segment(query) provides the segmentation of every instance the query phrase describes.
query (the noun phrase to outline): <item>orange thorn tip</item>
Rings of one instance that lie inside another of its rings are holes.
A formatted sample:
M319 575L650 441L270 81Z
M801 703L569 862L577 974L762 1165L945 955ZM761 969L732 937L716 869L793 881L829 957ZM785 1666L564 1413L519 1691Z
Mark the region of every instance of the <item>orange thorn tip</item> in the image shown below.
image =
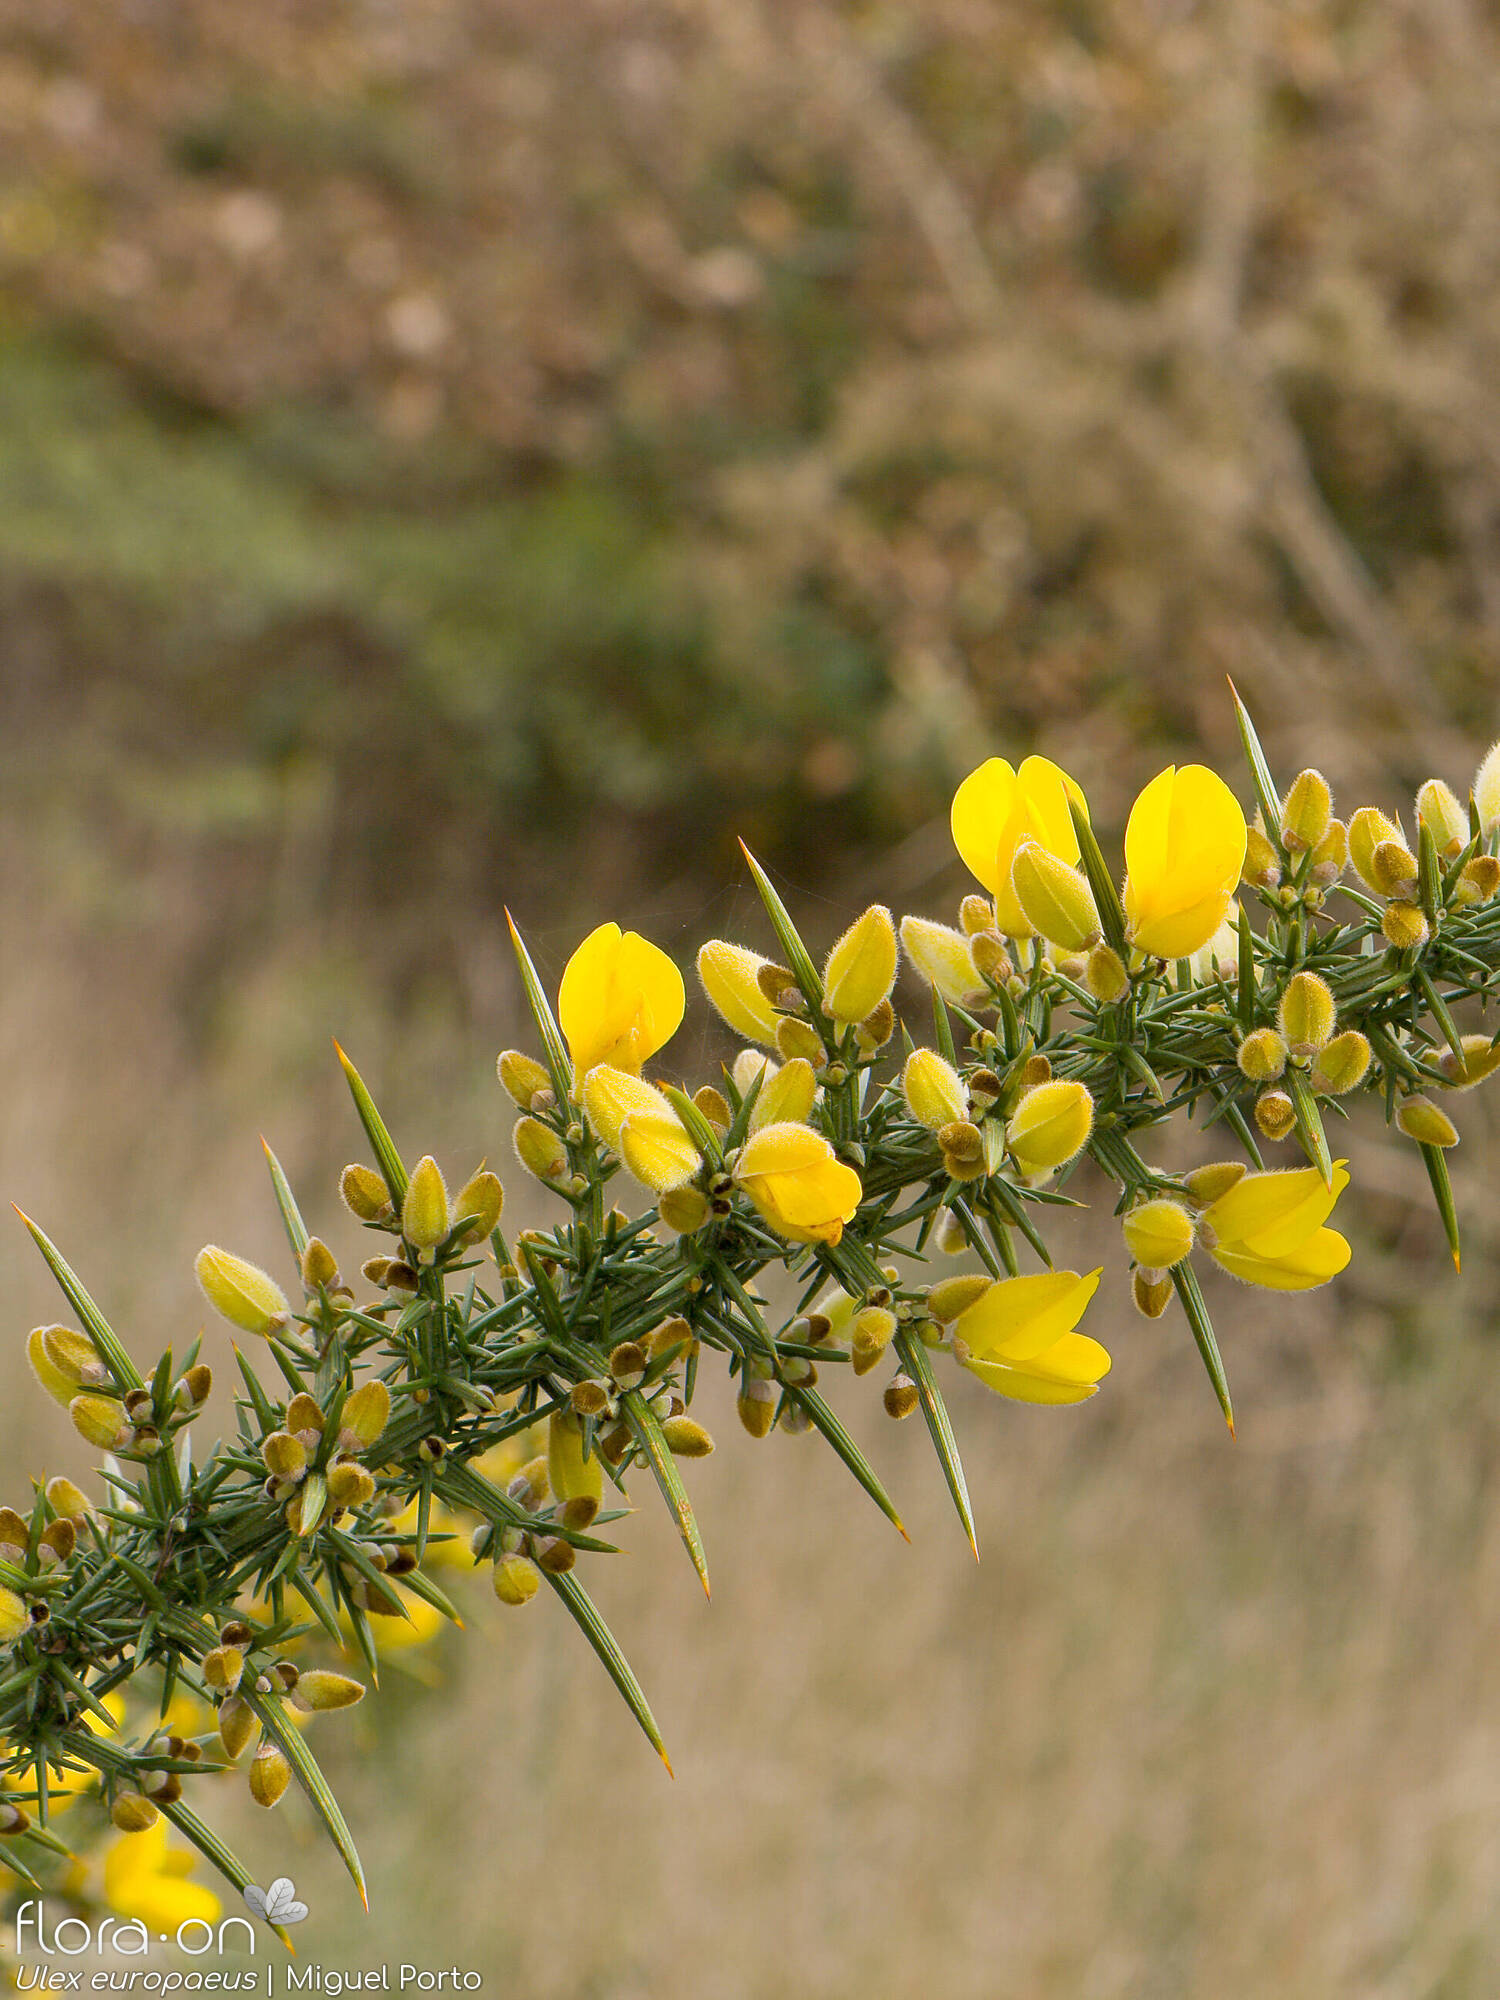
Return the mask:
M1226 1413L1226 1423L1230 1436L1233 1441L1237 1436L1234 1420L1232 1414Z
M1461 1261L1460 1252L1456 1249L1451 1253L1455 1271L1457 1273L1461 1272Z
M675 1782L675 1774L669 1756L664 1748L659 1748L658 1753L669 1777Z

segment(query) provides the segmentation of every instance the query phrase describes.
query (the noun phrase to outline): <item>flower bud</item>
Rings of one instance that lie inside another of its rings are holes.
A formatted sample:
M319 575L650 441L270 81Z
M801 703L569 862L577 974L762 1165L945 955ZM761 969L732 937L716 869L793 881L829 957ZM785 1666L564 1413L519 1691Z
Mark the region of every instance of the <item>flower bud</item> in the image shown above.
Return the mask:
M339 1420L341 1436L348 1432L351 1441L350 1448L362 1451L372 1446L382 1434L389 1420L391 1401L389 1388L381 1379L369 1379L358 1386L345 1398Z
M328 1501L336 1511L355 1509L367 1506L374 1496L376 1489L375 1479L366 1467L350 1461L342 1461L330 1467L326 1476Z
M248 1776L250 1794L257 1804L268 1809L274 1807L285 1792L291 1776L291 1767L284 1753L275 1743L267 1739L259 1747L251 1763Z
M290 1321L289 1303L281 1289L264 1270L212 1244L202 1248L195 1262L195 1275L207 1301L225 1320L245 1332L265 1337L284 1331Z
M533 1562L517 1553L501 1556L494 1566L492 1584L495 1597L501 1604L511 1607L519 1607L531 1602L540 1587L540 1573Z
M709 1220L712 1210L707 1196L697 1188L688 1185L664 1191L658 1202L658 1214L665 1225L679 1235L692 1235Z
M853 1024L868 1018L891 991L897 967L897 941L891 913L883 906L872 904L840 938L829 953L824 972L825 1009L833 1019Z
M790 1015L783 1015L778 1021L775 1040L777 1050L785 1062L800 1059L811 1064L815 1069L822 1067L827 1057L821 1038L809 1022Z
M496 1067L499 1081L521 1111L530 1111L538 1094L552 1091L551 1075L542 1064L520 1051L509 1049L499 1053Z
M890 998L881 1001L873 1012L857 1025L856 1038L859 1049L865 1056L872 1056L885 1046L894 1032L896 1017Z
M58 1518L77 1522L85 1520L93 1511L91 1503L83 1492L70 1480L62 1476L55 1476L47 1481L45 1491L47 1500Z
M346 1206L357 1219L368 1224L384 1222L392 1218L393 1210L389 1192L383 1179L368 1167L357 1163L345 1166L340 1177L340 1194Z
M1011 887L1020 906L1032 928L1051 943L1069 952L1087 952L1099 940L1101 927L1093 893L1082 874L1034 840L1023 840L1017 847L1012 864Z
M1500 888L1500 859L1486 854L1473 856L1464 866L1459 877L1458 900L1467 904L1483 903L1492 899Z
M708 1431L695 1420L684 1414L667 1417L662 1426L663 1437L674 1456L692 1459L702 1458L711 1454L715 1448L714 1441Z
M1245 1176L1247 1169L1245 1163L1235 1160L1208 1163L1192 1170L1184 1176L1183 1184L1190 1201L1195 1207L1202 1208L1210 1206Z
M895 1376L885 1389L883 1396L883 1404L887 1415L898 1422L908 1417L916 1410L920 1401L920 1393L914 1380L902 1370Z
M1092 996L1101 1003L1113 1003L1124 999L1130 991L1130 980L1125 964L1117 952L1107 944L1099 943L1089 954L1085 969L1085 983Z
M1430 778L1422 784L1416 795L1415 808L1418 821L1428 829L1440 858L1446 861L1454 859L1469 842L1469 821L1467 812L1450 787L1442 779Z
M225 1752L231 1761L235 1761L257 1733L258 1723L254 1712L244 1699L236 1695L221 1704L218 1715L219 1735Z
M301 1275L304 1288L309 1294L336 1284L338 1280L338 1266L332 1251L321 1239L315 1237L310 1239L301 1256Z
M239 1685L244 1669L244 1655L236 1648L221 1645L210 1650L203 1659L202 1668L205 1681L210 1689L220 1694L233 1694Z
M577 1558L576 1550L565 1538L554 1536L538 1538L533 1545L534 1559L541 1570L550 1575L565 1575L574 1568Z
M213 1379L210 1367L202 1362L194 1364L186 1370L177 1386L179 1399L186 1407L199 1408L206 1402L211 1391Z
M1348 839L1349 859L1358 875L1367 887L1382 893L1374 872L1374 853L1377 846L1389 842L1402 843L1402 833L1400 825L1376 807L1364 807L1357 810L1348 823Z
M1189 1255L1194 1241L1194 1221L1188 1210L1178 1202L1167 1198L1157 1198L1146 1201L1127 1213L1122 1220L1122 1231L1127 1249L1138 1265L1160 1271L1176 1265Z
M342 1673L321 1669L300 1672L295 1689L296 1704L313 1712L341 1709L356 1704L363 1699L366 1691L362 1683Z
M26 1348L28 1362L38 1383L53 1401L66 1408L77 1393L79 1385L72 1376L58 1367L49 1354L46 1338L49 1329L36 1328L29 1335Z
M989 899L972 892L962 899L959 911L960 926L969 937L985 931L993 931L996 927L996 912L993 904Z
M1319 1054L1311 1079L1312 1087L1323 1095L1332 1096L1342 1095L1362 1082L1368 1070L1371 1059L1371 1047L1363 1032L1350 1029L1334 1037Z
M777 1018L774 994L768 995L759 977L770 963L753 951L723 940L710 940L698 952L697 969L707 998L731 1029L748 1040L769 1044L774 1040ZM777 991L796 983L783 972Z
M1336 819L1330 821L1327 831L1313 849L1307 880L1313 887L1328 888L1341 877L1349 857L1348 831L1343 822Z
M124 1450L134 1431L119 1403L104 1397L89 1395L77 1395L68 1406L75 1429L86 1442L100 1450L117 1451Z
M902 1072L902 1092L912 1117L933 1132L964 1119L968 1109L967 1095L962 1081L955 1069L932 1049L917 1049L909 1056Z
M435 1160L429 1155L422 1158L413 1170L402 1207L402 1234L408 1244L418 1252L418 1262L433 1262L433 1252L449 1233L451 1213L446 1185Z
M1278 1026L1294 1060L1308 1061L1330 1042L1336 1022L1336 1006L1332 992L1325 980L1313 972L1299 971L1287 982L1278 1005Z
M851 1361L854 1373L860 1377L875 1367L896 1333L897 1321L894 1314L884 1307L868 1306L856 1312L851 1323Z
M561 1137L550 1127L534 1117L526 1116L518 1121L513 1132L514 1149L523 1167L543 1184L555 1184L565 1179L569 1172L569 1160L566 1147Z
M1417 878L1418 866L1416 856L1399 840L1386 840L1377 844L1371 856L1371 871L1375 885L1381 894L1391 897L1398 896Z
M775 1013L806 1013L807 1001L797 984L795 974L788 968L774 962L761 960L756 969L756 983L766 1001Z
M1237 1051L1236 1060L1241 1073L1252 1081L1265 1082L1273 1081L1281 1076L1285 1068L1288 1053L1286 1041L1277 1030L1265 1026L1248 1034Z
M941 1253L952 1256L964 1254L971 1246L968 1234L960 1218L950 1209L943 1209L933 1233L933 1240Z
M154 1825L160 1816L158 1806L139 1794L127 1793L116 1797L110 1808L110 1818L115 1828L126 1835L145 1831Z
M1425 946L1431 935L1426 917L1417 905L1402 901L1392 901L1382 915L1381 930L1388 944L1397 951L1415 950Z
M1489 1036L1482 1034L1471 1034L1460 1037L1463 1056L1461 1065L1451 1049L1446 1048L1437 1056L1437 1066L1443 1073L1449 1089L1461 1091L1472 1088L1500 1068L1500 1047L1493 1044Z
M1326 778L1314 769L1305 769L1294 780L1282 804L1281 837L1289 852L1300 853L1316 847L1327 831L1332 815L1331 791Z
M988 995L985 984L975 965L970 940L964 933L941 924L911 915L901 919L900 939L908 960L922 979L952 1004L967 1009L978 1006ZM986 926L993 918L982 898L973 898L986 913Z
M1007 1143L1021 1170L1027 1174L1047 1173L1074 1158L1088 1141L1093 1123L1093 1102L1086 1087L1078 1081L1054 1081L1039 1084L1024 1092L1007 1126Z
M308 1461L307 1449L300 1438L283 1430L266 1435L261 1446L261 1456L270 1473L279 1480L300 1479L307 1469Z
M1500 742L1496 742L1487 753L1476 771L1473 787L1473 795L1483 835L1488 840L1500 825Z
M1148 1274L1146 1270L1138 1268L1132 1274L1132 1298L1137 1310L1144 1316L1151 1319L1159 1318L1165 1311L1173 1295L1174 1287L1169 1277Z
M769 1435L775 1416L776 1393L770 1381L753 1376L743 1379L736 1402L737 1414L744 1430L754 1439L763 1439Z
M1293 1102L1287 1093L1273 1087L1262 1091L1255 1104L1254 1115L1257 1127L1268 1140L1275 1142L1285 1139L1295 1127L1296 1120Z
M1258 825L1251 825L1247 828L1245 857L1240 878L1248 887L1275 888L1281 880L1281 863L1274 847L1263 830Z
M818 1089L817 1077L811 1064L802 1057L792 1057L762 1086L751 1112L750 1129L755 1132L765 1125L787 1122L805 1123L811 1114Z
M63 1326L50 1326L41 1330L42 1344L54 1370L76 1388L99 1388L109 1383L109 1372L101 1360L92 1342L82 1332Z
M693 1093L692 1102L708 1123L716 1128L722 1137L733 1122L733 1113L723 1094L711 1085L702 1085Z
M1396 1122L1401 1132L1419 1143L1444 1148L1452 1147L1460 1141L1458 1131L1447 1114L1429 1100L1420 1096L1414 1096L1406 1099L1398 1108Z
M460 1247L473 1247L483 1242L497 1226L503 1210L504 1190L499 1178L492 1172L480 1169L468 1181L454 1200L454 1222L473 1216L474 1222L464 1235Z

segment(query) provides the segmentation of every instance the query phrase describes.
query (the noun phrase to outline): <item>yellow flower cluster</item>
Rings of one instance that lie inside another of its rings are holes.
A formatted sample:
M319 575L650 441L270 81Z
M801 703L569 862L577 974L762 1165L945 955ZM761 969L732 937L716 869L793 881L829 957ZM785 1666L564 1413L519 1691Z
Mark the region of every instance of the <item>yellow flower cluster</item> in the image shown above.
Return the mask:
M1352 1249L1330 1220L1350 1178L1326 1127L1359 1092L1382 1104L1396 1143L1416 1146L1456 1263L1457 1225L1447 1159L1460 1134L1446 1106L1500 1070L1500 1041L1482 1019L1500 959L1500 744L1481 763L1466 802L1440 778L1422 784L1410 823L1374 804L1338 819L1327 779L1308 768L1279 791L1243 708L1249 809L1204 765L1168 766L1133 801L1117 868L1105 858L1081 784L1048 758L987 759L959 784L950 813L955 852L979 886L942 917L871 904L816 958L753 856L770 948L711 938L696 953L701 991L736 1044L702 1081L673 1068L687 997L681 969L659 944L605 922L571 952L553 997L512 927L536 1045L500 1054L517 1161L549 1197L546 1224L505 1235L505 1188L482 1162L455 1194L432 1153L408 1169L357 1070L340 1054L372 1161L346 1166L338 1187L349 1218L381 1241L347 1278L267 1155L295 1272L290 1284L216 1244L199 1253L196 1277L213 1311L275 1363L269 1388L241 1353L236 1436L200 1469L184 1435L212 1388L197 1342L142 1374L50 1239L29 1223L76 1322L36 1328L25 1346L36 1379L105 1460L113 1504L96 1515L69 1481L49 1481L28 1515L0 1507L1 1732L34 1780L0 1794L0 1834L32 1863L30 1805L77 1782L100 1792L122 1836L106 1867L114 1906L167 1922L187 1893L155 1812L176 1805L201 1745L171 1728L101 1747L83 1697L123 1656L91 1657L78 1632L130 1634L130 1672L164 1670L195 1698L258 1805L273 1806L296 1781L359 1879L352 1839L300 1731L309 1716L359 1700L359 1680L293 1659L311 1620L367 1668L457 1616L442 1584L483 1566L501 1606L559 1601L664 1756L652 1712L583 1584L635 1475L657 1486L705 1589L708 1565L683 1470L714 1447L691 1408L704 1357L723 1356L746 1434L817 1431L885 1514L900 1517L827 1392L875 1373L892 1420L920 1413L965 1530L973 1517L939 1369L1026 1405L1081 1405L1108 1376L1106 1270L1057 1268L1047 1241L1052 1209L1106 1203L1118 1218L1117 1292L1150 1322L1177 1306L1232 1430L1228 1379L1204 1292L1223 1275L1270 1292L1306 1292L1338 1278ZM1160 1141L1174 1123L1213 1131L1218 1158Z

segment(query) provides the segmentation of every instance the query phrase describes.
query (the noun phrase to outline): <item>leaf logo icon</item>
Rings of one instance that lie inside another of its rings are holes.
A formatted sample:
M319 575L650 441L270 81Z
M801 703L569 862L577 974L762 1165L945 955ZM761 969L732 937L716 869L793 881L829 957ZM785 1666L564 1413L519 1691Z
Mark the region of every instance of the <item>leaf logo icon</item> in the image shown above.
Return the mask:
M304 1921L309 1913L306 1904L297 1899L294 1884L289 1877L277 1877L267 1891L252 1884L245 1888L244 1899L251 1911L273 1925L289 1925Z

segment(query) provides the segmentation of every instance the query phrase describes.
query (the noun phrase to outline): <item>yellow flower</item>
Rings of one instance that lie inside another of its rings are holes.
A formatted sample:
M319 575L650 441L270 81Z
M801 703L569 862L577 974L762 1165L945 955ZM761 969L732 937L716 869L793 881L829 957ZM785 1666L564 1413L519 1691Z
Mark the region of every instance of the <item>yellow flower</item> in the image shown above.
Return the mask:
M635 932L621 932L617 924L609 923L597 927L575 950L564 971L558 995L558 1017L577 1072L583 1075L603 1062L637 1075L643 1063L669 1040L683 1019L685 996L681 974L668 956Z
M1026 1402L1056 1405L1078 1403L1091 1397L1111 1366L1111 1356L1098 1342L1073 1330L1099 1285L1100 1269L1086 1275L1070 1271L1038 1273L994 1282L959 1316L954 1329L955 1353L961 1364L997 1393Z
M1209 941L1226 917L1244 862L1247 832L1244 816L1228 785L1202 765L1169 766L1145 787L1132 808L1125 836L1126 881L1124 899L1131 940L1142 952L1168 959L1189 957Z
M159 1819L143 1832L118 1836L106 1851L103 1867L105 1900L121 1917L142 1923L149 1933L173 1935L181 1925L193 1919L212 1924L222 1912L219 1899L207 1886L185 1879L198 1858L191 1850L168 1848L169 1830L166 1819Z
M757 1096L750 1118L750 1130L754 1131L768 1125L787 1122L804 1123L811 1114L818 1091L817 1076L809 1062L795 1056L766 1080Z
M748 1139L735 1164L734 1179L777 1233L793 1241L838 1243L844 1224L852 1218L863 1193L856 1171L837 1159L828 1140L804 1125L785 1123L764 1127Z
M959 787L951 807L951 831L959 854L974 875L994 897L999 928L1010 936L1027 937L1034 933L1012 886L1011 873L1017 847L1028 836L1054 857L1071 865L1079 860L1079 849L1068 807L1070 798L1086 816L1087 808L1081 789L1060 768L1045 758L1031 755L1015 771L1005 759L991 758L968 776Z
M706 996L727 1024L745 1039L774 1045L779 1016L757 983L760 972L772 962L744 947L717 938L704 944L697 955L697 968Z
M1332 1183L1326 1187L1317 1168L1246 1174L1201 1213L1200 1237L1221 1267L1247 1282L1279 1290L1303 1290L1322 1285L1343 1270L1351 1257L1348 1243L1337 1231L1323 1226L1349 1179L1343 1160L1335 1162Z
M918 1122L935 1131L968 1117L968 1092L958 1072L933 1050L922 1048L913 1051L903 1068L901 1086L908 1109Z
M680 1186L698 1171L702 1159L670 1102L661 1092L634 1074L602 1064L590 1072L583 1085L583 1106L599 1134L618 1152L632 1175L658 1194Z

